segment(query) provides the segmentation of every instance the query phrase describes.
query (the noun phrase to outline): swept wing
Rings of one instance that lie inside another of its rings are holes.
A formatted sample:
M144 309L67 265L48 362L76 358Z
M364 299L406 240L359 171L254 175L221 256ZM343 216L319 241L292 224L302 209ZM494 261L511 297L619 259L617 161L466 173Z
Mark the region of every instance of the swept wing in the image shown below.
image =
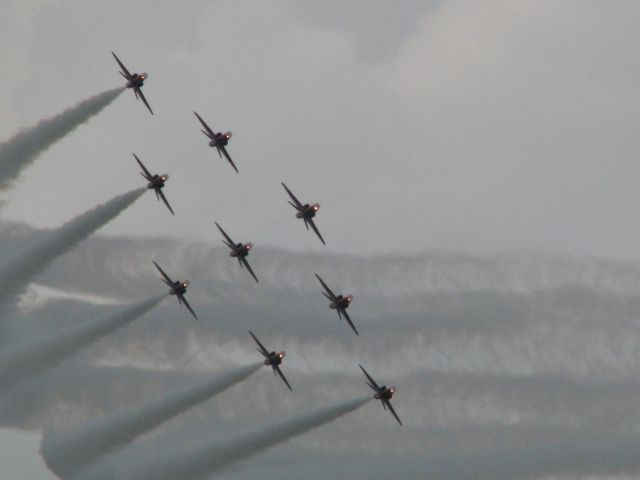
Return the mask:
M278 365L273 365L274 373L277 373L281 378L289 389L291 392L292 388L281 370Z
M163 277L163 281L169 286L173 288L174 284L174 283L170 278L161 268L154 260L153 263L159 271Z
M335 300L337 297L316 272L314 274L320 282L325 290L324 294L326 292L325 296L326 296L331 300Z
M255 280L258 284L259 282L259 281L256 276L249 264L246 258L247 257L239 257L239 261L241 262L241 266L243 263L244 265Z
M300 210L304 207L303 206L300 202L295 196L283 182L281 182L282 185L289 195L292 200L293 200L294 204L292 204L296 209Z

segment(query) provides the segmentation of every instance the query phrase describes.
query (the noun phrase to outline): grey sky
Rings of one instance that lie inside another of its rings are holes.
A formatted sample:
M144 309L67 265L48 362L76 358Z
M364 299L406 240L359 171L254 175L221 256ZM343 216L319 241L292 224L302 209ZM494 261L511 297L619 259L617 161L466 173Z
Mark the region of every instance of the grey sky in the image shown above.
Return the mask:
M131 153L135 151L152 171L171 174L165 192L177 214L173 218L150 192L102 231L122 238L93 238L53 265L39 280L48 287L63 290L77 299L47 301L33 291L9 323L17 339L54 332L108 312L110 307L76 301L86 293L122 302L143 298L161 287L150 261L162 258L169 269L194 281L188 297L203 320L196 326L178 305L167 300L161 309L3 400L0 465L11 465L0 478L51 479L36 449L45 425L78 422L144 400L203 373L256 360L246 330L251 327L267 342L288 349L287 368L296 394L286 397L266 370L135 446L128 455L173 444L186 433L233 432L363 393L358 361L384 380L400 383L396 407L408 426L400 430L377 404L227 472L222 478L254 478L264 467L271 477L292 478L299 472L322 475L312 458L336 462L329 476L369 475L376 467L406 465L406 478L423 478L422 450L446 454L428 470L443 478L454 478L457 459L465 469L486 454L486 478L494 478L515 444L535 446L506 466L511 478L638 475L637 452L616 448L638 433L636 418L640 268L638 108L640 6L637 2L468 0L238 1L6 0L0 8L0 69L5 93L0 98L1 140L86 98L123 84L109 51L115 51L130 70L151 74L143 89L156 114L152 117L130 91L37 159L15 186L0 195L2 219L53 228L117 194L142 185ZM356 339L327 307L312 274L314 270L355 297L352 316L364 337ZM222 250L215 219L236 239L256 243L251 262L262 282L255 286ZM284 181L301 199L322 203L317 223L327 242L326 248L295 219L279 182ZM240 170L238 175L208 147L192 111L197 110L214 129L234 131L229 150ZM3 223L0 240L6 259L25 245L18 229ZM544 447L550 437L570 454L563 463ZM582 462L584 451L602 453L601 467ZM549 459L550 470L536 470L536 459ZM492 448L476 449L471 441L486 439ZM539 249L553 255L512 253ZM129 365L153 370L110 370ZM35 430L36 437L7 428Z
M8 95L1 114L7 135L86 97L121 83L109 51L114 49L130 68L151 73L145 91L157 115L150 118L128 91L102 115L52 149L29 171L25 180L9 194L5 216L51 227L112 193L115 185L127 188L139 183L131 152L135 151L152 169L173 175L166 190L178 214L172 219L149 197L132 214L108 227L107 232L198 237L218 241L211 223L215 218L238 236L262 244L321 250L292 217L279 183L283 180L302 197L322 203L318 222L331 251L368 252L438 248L478 252L531 249L638 259L639 230L633 220L640 198L636 187L638 68L629 60L639 44L635 30L640 12L635 2L487 2L408 2L390 7L387 2L331 2L319 13L316 2L191 2L187 6L166 2L60 2L8 7L17 21L9 23L3 48L12 61L2 63ZM241 171L237 176L208 147L191 112L195 108L216 128L234 131L230 149Z

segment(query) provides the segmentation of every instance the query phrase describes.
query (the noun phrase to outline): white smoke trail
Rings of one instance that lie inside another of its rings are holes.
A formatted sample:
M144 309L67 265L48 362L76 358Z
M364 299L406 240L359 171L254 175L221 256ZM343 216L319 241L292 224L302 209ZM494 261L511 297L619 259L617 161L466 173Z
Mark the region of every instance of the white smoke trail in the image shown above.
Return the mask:
M0 314L24 291L31 281L49 265L55 259L72 249L75 245L112 220L132 204L145 192L147 188L138 188L116 197L82 214L53 231L37 244L2 268L0 272Z
M344 402L307 413L244 435L226 443L221 444L218 440L206 442L200 447L183 451L163 452L161 456L153 453L153 458L136 459L136 463L119 461L106 461L72 478L87 480L131 480L143 478L158 480L195 480L247 458L332 421L359 408L372 398L366 397Z
M71 431L52 431L45 433L42 441L41 452L48 467L62 478L68 478L82 467L95 462L98 458L106 455L134 440L134 439L158 426L163 422L207 400L246 379L263 366L261 362L239 368L222 376L199 384L176 390L132 409L112 414Z
M41 121L35 125L15 135L11 138L0 144L0 190L6 190L25 168L32 164L38 156L56 142L64 137L80 125L86 122L115 100L125 89L125 87L119 87L101 93L83 101L55 116Z
M5 392L11 387L24 379L54 366L67 357L90 345L104 336L111 333L138 318L156 306L167 294L163 294L132 305L106 317L70 329L51 338L44 339L19 347L15 347L10 350L5 350L0 357L0 392Z

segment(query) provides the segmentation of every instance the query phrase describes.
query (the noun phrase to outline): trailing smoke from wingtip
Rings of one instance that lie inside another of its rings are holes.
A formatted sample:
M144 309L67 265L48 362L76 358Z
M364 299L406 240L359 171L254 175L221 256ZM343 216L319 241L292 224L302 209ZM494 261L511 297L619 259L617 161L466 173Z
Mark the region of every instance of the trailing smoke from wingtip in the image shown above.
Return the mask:
M100 319L68 329L68 330L50 338L43 339L4 351L0 357L0 392L4 392L21 381L56 365L66 358L87 347L103 337L125 326L146 313L160 303L167 295L162 294L131 305L126 308Z
M81 468L125 445L164 422L207 400L246 379L263 366L261 362L241 367L201 383L176 390L131 409L115 413L99 419L71 431L60 431L52 430L45 433L41 446L41 453L49 468L63 478L68 478Z
M86 122L92 117L100 112L117 98L126 88L119 87L98 94L83 101L57 115L42 120L35 125L18 133L11 138L0 144L0 190L6 190L25 168L32 164L38 157L42 153L59 140L63 138L80 125Z
M190 449L176 450L169 454L165 451L160 454L154 453L145 458L136 458L129 461L123 460L118 456L104 461L74 478L88 480L131 480L143 478L152 478L156 480L172 480L178 478L182 480L194 480L223 469L237 462L248 458L295 437L333 421L359 408L369 401L372 397L361 397L312 411L251 432L224 443L217 439L199 442L199 446Z
M78 243L115 218L138 199L145 192L147 188L138 188L123 194L119 195L105 203L97 206L71 220L47 235L34 246L26 251L3 267L0 271L0 315L27 287L34 279L41 272L53 261L70 250Z

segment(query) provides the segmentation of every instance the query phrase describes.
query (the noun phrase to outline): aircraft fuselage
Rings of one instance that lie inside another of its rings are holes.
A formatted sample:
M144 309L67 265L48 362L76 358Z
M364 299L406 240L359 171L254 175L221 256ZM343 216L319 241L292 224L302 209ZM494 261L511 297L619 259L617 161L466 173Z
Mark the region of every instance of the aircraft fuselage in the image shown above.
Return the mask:
M347 309L349 306L352 300L352 295L342 296L343 295L338 295L335 301L334 301L330 304L330 308L335 309Z
M165 183L168 178L168 174L160 175L155 174L152 178L147 185L148 190L149 189L160 189L164 187Z
M374 394L374 398L380 400L390 400L392 397L395 391L395 387L387 387L383 385L383 386L380 387L380 391L379 391Z
M145 73L140 74L134 73L128 81L126 85L127 88L140 88L144 85L144 80L149 76Z
M279 352L277 352L273 351L269 353L269 356L264 362L265 365L280 365L285 355L285 351Z
M306 204L301 208L303 209L299 211L296 215L297 218L311 218L315 217L316 214L320 208L320 204L317 203L312 205Z
M185 294L188 286L188 282L186 281L183 282L179 281L175 281L173 286L170 291L171 296L172 295L178 295L180 296Z
M227 146L230 138L232 137L231 132L227 132L223 133L216 133L214 137L209 143L210 146L213 147Z
M246 257L249 253L252 247L252 242L247 242L249 243L245 244L240 243L236 244L235 249L230 251L229 254L232 257Z

